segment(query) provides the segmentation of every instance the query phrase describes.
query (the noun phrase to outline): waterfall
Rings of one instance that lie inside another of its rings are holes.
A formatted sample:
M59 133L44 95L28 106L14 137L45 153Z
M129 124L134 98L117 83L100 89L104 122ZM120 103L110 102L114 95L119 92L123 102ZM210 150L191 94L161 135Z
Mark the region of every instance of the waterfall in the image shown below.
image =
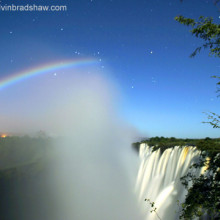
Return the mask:
M153 151L151 147L144 143L143 142L140 146L139 154L141 162L137 178L136 186L136 190L140 204L145 214L147 220L158 220L160 217L162 220L166 219L173 220L178 219L180 210L180 205L184 200L186 194L186 190L182 184L180 180L181 177L187 174L191 165L197 161L198 161L200 152L194 147L180 147L168 148L162 154L160 149ZM155 203L156 212L151 212L152 208L149 202L145 202L145 199L150 199L150 201ZM196 170L197 174L200 175L200 170Z

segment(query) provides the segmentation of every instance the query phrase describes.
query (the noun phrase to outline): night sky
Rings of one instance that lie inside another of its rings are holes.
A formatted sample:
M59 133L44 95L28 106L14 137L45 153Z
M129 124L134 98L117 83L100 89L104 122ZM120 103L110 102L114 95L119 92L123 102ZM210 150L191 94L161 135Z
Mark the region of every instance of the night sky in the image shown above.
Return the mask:
M105 70L117 86L121 95L119 106L120 113L125 120L142 132L143 136L194 137L219 137L219 131L201 122L206 120L206 116L203 112L211 111L219 113L219 101L216 95L216 80L211 78L212 75L218 75L220 68L219 58L209 57L208 52L204 50L194 58L190 58L190 55L197 46L201 45L202 41L192 36L187 27L175 21L174 17L178 15L197 19L201 15L213 17L215 22L220 23L220 13L211 0L186 0L182 2L178 0L74 0L1 0L1 5L9 4L22 5L30 4L43 5L67 5L67 11L49 12L20 12L0 11L0 80L7 76L26 69L61 60L92 58L97 59L100 63L100 67ZM12 101L14 85L0 91L0 113L7 96ZM1 126L0 131L5 129Z

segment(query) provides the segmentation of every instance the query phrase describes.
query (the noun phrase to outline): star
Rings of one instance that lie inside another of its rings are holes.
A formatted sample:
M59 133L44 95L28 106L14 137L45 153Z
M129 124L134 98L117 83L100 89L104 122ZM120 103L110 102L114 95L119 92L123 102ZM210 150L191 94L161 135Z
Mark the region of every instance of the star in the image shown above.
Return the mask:
M155 78L153 76L151 82L154 84L157 82Z

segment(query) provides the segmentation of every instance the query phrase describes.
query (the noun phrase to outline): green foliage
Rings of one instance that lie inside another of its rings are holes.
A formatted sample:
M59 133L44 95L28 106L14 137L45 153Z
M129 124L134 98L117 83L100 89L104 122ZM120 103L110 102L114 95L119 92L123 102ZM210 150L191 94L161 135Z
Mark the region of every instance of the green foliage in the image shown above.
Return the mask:
M217 91L215 92L219 93L220 91L219 84L220 86L220 81L219 81L216 83L217 87ZM219 80L220 78L219 76L212 76L212 78L215 78ZM220 95L218 93L217 97L219 97Z
M204 113L208 115L208 119L211 121L207 122L202 122L204 123L208 123L209 124L214 128L220 128L220 115L217 114L213 112L208 112L210 113Z
M174 18L176 19L175 20L187 26L191 26L192 27L191 31L192 35L196 36L198 38L203 39L205 43L201 46L196 48L192 54L191 53L191 57L194 57L197 53L201 51L202 48L207 49L209 49L209 54L218 57L220 57L220 24L213 23L213 18L206 17L202 16L199 17L198 21L194 21L196 19L186 18L182 16L178 16ZM210 114L208 114L208 118L210 121L204 123L208 123L214 128L219 128L219 121L220 117L217 113L210 112ZM220 90L219 85L220 85L220 81L218 81L217 84L217 91L219 94ZM219 76L213 76L213 78L215 78L219 80L220 78ZM215 1L216 6L219 1Z
M153 147L153 151L155 151L158 149L162 150L161 151L162 154L166 149L175 147L176 146L196 146L199 150L203 151L214 152L220 152L220 138L216 138L210 139L212 138L207 137L204 139L192 139L188 138L184 139L171 137L170 138L166 137L161 137L155 136L157 137L152 137L148 139L146 139L140 142L133 143L132 146L138 151L141 143L145 143L149 145L151 147Z
M181 178L182 182L188 191L185 202L182 205L182 210L180 218L185 219L192 219L196 217L207 216L212 219L220 219L220 144L218 140L214 142L210 139L204 139L206 140L201 140L197 143L197 147L202 151L200 161L192 166L195 168L201 168L205 166L207 168L205 172L198 177L195 174L193 170L185 176ZM201 46L195 49L191 56L194 57L202 48L209 49L209 54L220 58L220 25L213 23L213 18L204 17L202 16L196 21L190 18L186 18L182 16L178 16L174 19L183 24L192 27L191 33L198 38L202 39L205 43ZM214 128L220 128L220 115L213 112L209 112L211 113L207 113L209 121L203 123L208 123ZM220 86L220 80L218 81L216 86ZM219 76L213 76L213 78L217 78L219 80ZM218 93L220 91L219 87L216 88ZM215 1L216 6L219 1Z
M194 57L197 53L201 51L202 48L207 49L209 49L209 54L220 58L220 24L213 23L213 18L201 16L199 17L198 21L194 21L196 19L186 18L182 16L179 16L175 17L175 20L187 26L192 26L191 33L198 38L202 39L205 43L201 46L196 48L192 54L191 53L191 57ZM204 123L208 123L214 128L219 128L220 119L220 115L219 115L215 113L211 112L208 114L208 118L210 121ZM218 81L217 84L217 93L219 93L220 91L219 84L220 86L220 81ZM213 76L213 78L215 78L219 80L220 78L219 76ZM216 7L219 2L220 1L215 1L215 2Z
M194 57L197 53L201 51L202 48L208 48L210 51L210 55L213 55L217 57L220 57L220 24L217 24L213 23L213 18L206 17L200 16L197 22L195 20L190 18L186 18L182 16L178 16L174 19L182 24L193 27L192 28L191 33L198 38L204 39L205 43L201 46L196 48L192 54L191 53L191 57Z
M153 213L153 212L157 215L158 219L162 220L158 214L156 210L157 210L157 209L154 202L153 202L149 199L145 199L145 201L147 201L150 205L152 209L150 212Z
M208 218L215 219L220 219L220 174L219 170L220 164L220 155L218 152L217 154L212 152L212 156L210 157L206 154L201 155L201 159L199 163L193 165L193 167L200 168L205 166L207 168L205 172L198 177L193 173L195 172L190 172L185 176L181 178L182 182L188 191L185 202L182 205L182 209L180 217L182 219L192 219L195 217L200 217L206 215L210 217Z
M140 142L134 142L136 143L132 143L132 148L137 152L139 152L140 146Z
M203 170L205 166L205 171L198 178L193 171L190 172L185 176L181 178L183 184L188 191L185 202L182 205L181 219L192 219L195 217L199 217L207 215L212 219L220 219L220 141L213 141L213 139L206 138L206 139L198 141L198 148L202 151L201 156L199 162L193 165L192 168L203 168Z
M148 144L148 145L153 147L153 151L155 151L159 149L161 150L161 154L162 153L168 148L172 148L176 146L194 146L193 141L186 141L185 139L181 139L172 137L170 138L160 137L156 137L154 138L150 138Z

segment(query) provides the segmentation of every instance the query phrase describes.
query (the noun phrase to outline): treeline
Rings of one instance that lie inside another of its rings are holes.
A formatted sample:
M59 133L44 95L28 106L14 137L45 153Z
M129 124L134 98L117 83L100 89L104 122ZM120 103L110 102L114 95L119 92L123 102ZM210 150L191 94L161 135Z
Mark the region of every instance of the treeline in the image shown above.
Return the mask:
M141 143L145 143L149 145L151 147L153 147L153 150L156 150L160 148L162 152L168 148L171 148L177 146L195 146L199 149L203 151L206 150L204 151L220 152L220 138L214 138L214 139L207 137L203 139L192 139L186 138L186 139L171 137L160 137L156 136L148 139L145 139L139 142L133 143L132 146L133 146L135 150L139 151L139 148Z
M29 163L32 163L43 157L47 154L47 152L52 146L52 139L45 137L46 138L40 137L33 137L25 136L21 137L17 136L9 136L4 138L0 138L0 170L10 168L16 166L20 166L25 165Z

